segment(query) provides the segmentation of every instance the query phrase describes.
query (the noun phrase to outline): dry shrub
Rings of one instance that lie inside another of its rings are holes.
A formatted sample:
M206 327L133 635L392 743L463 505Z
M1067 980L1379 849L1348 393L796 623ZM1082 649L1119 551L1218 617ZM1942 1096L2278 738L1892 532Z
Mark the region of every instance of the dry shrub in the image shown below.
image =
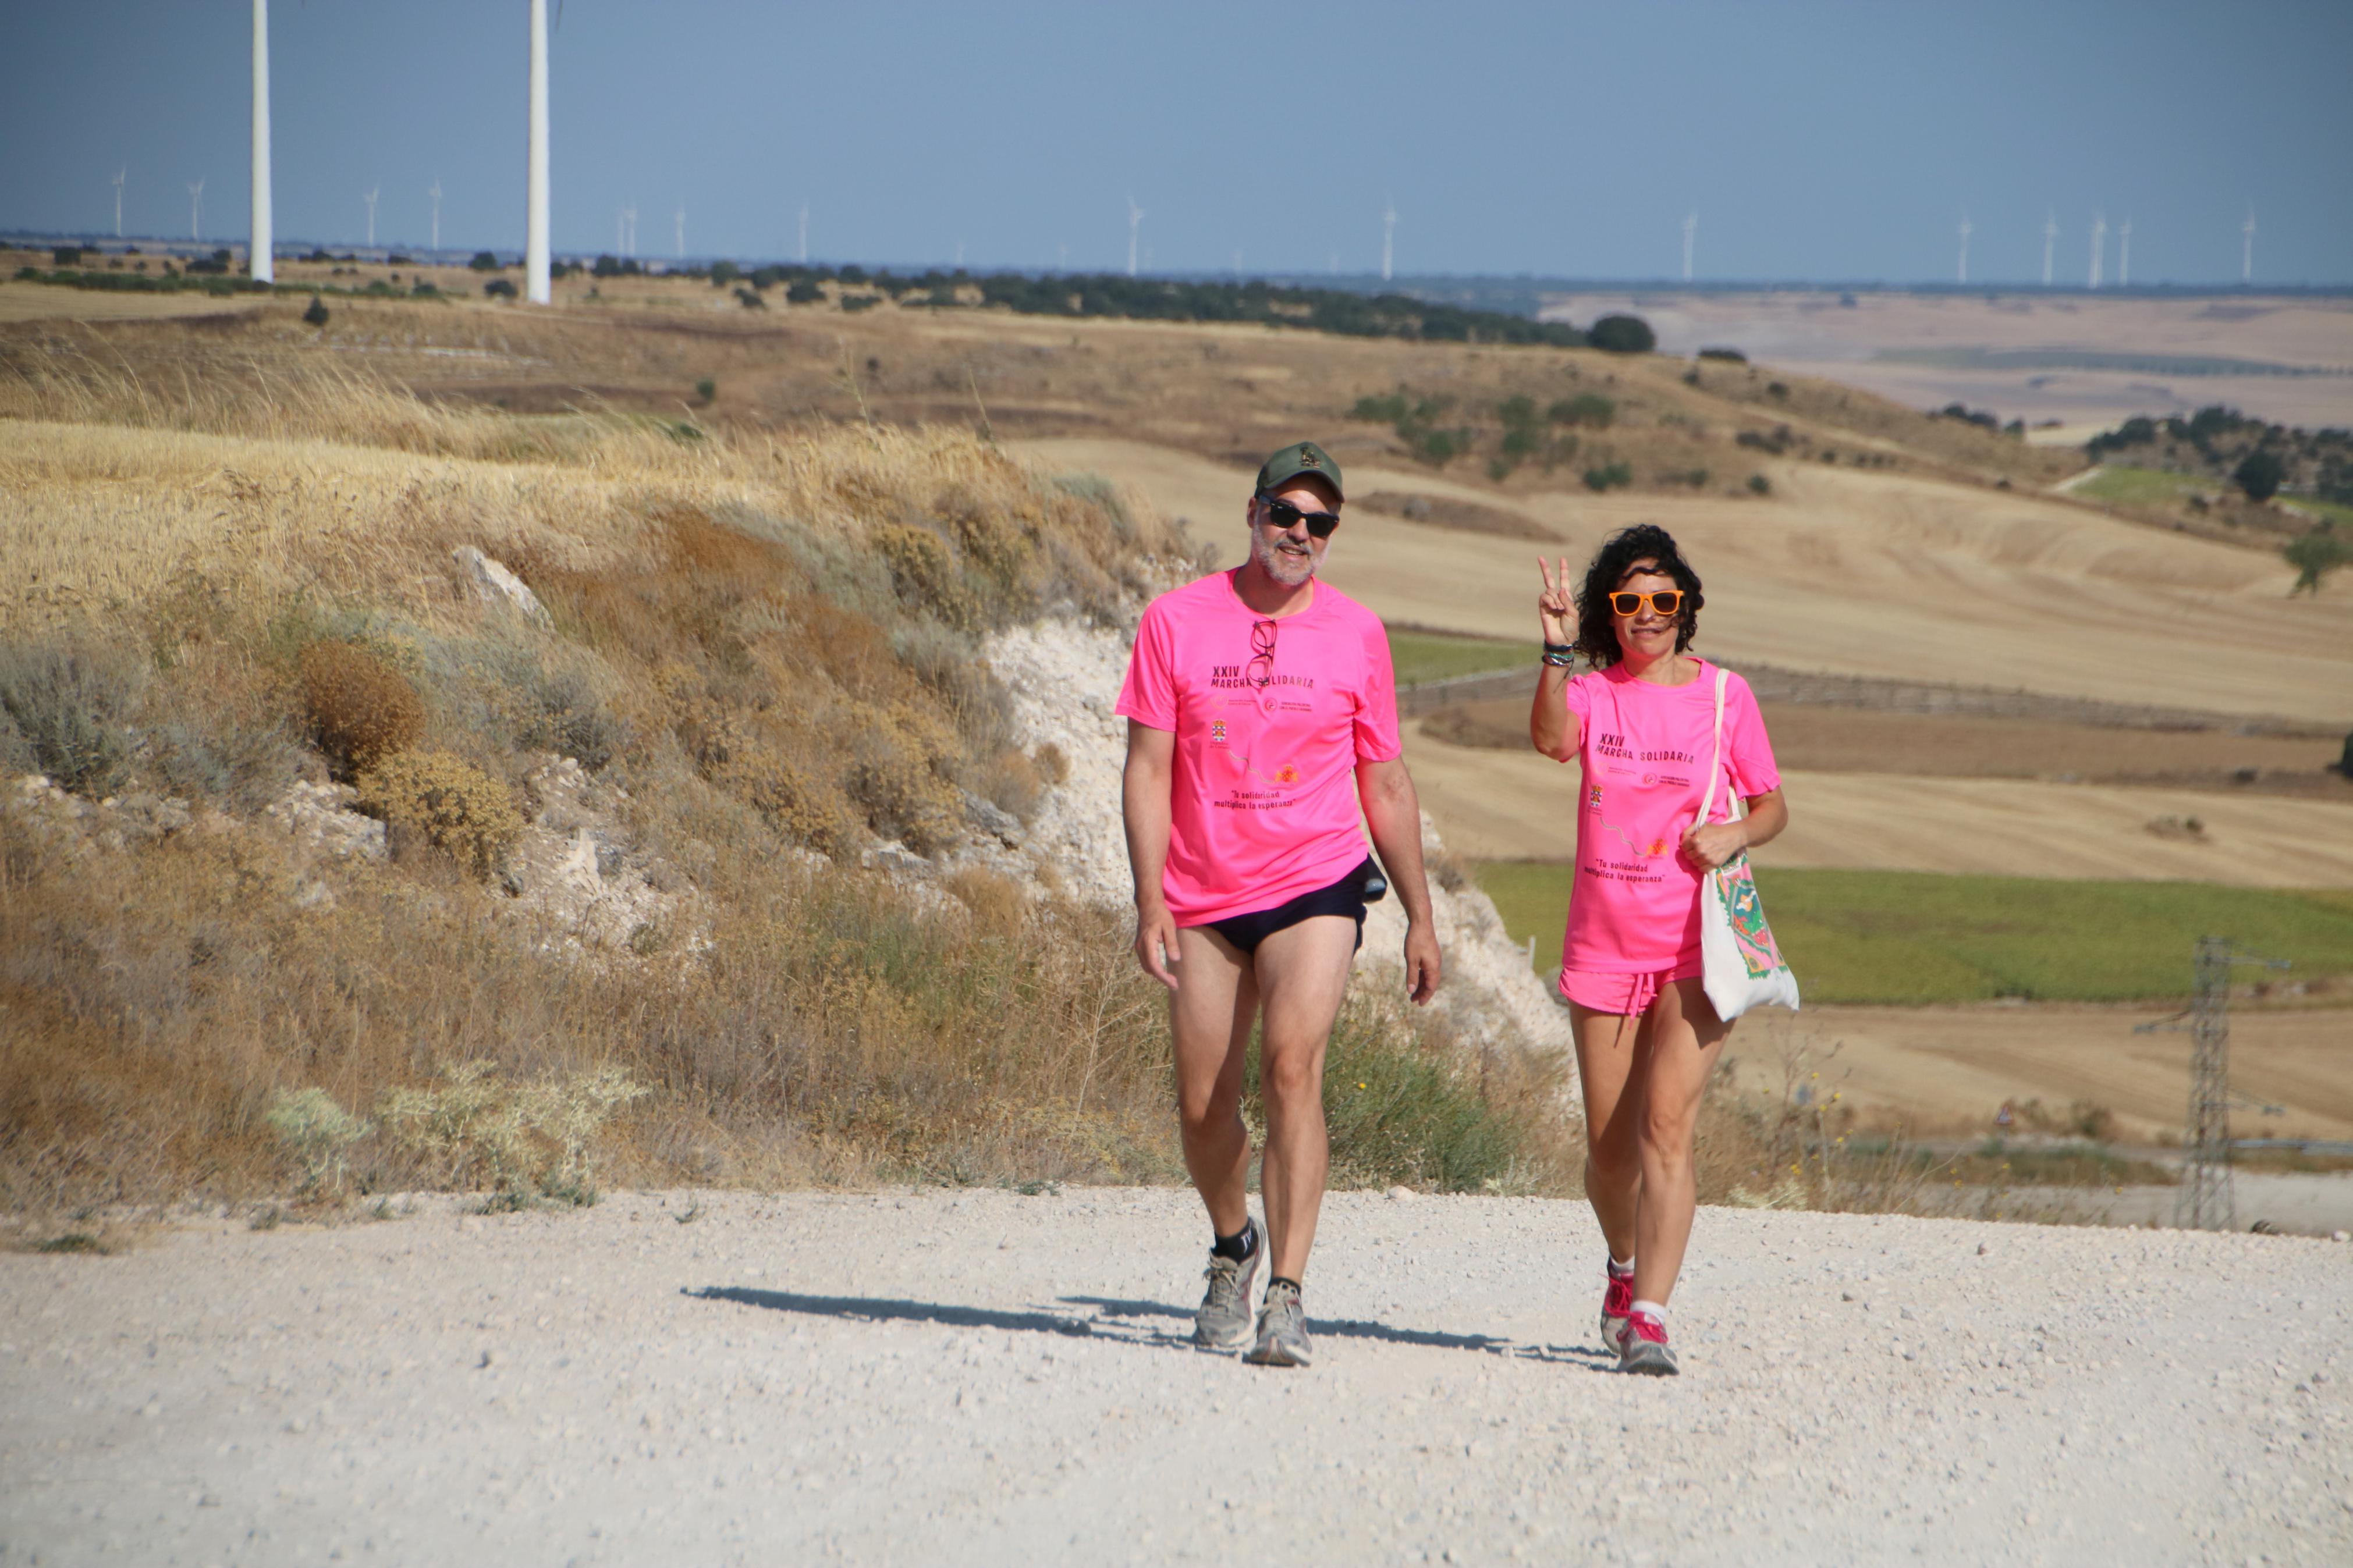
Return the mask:
M516 1207L544 1198L586 1206L597 1198L590 1153L593 1140L617 1110L649 1092L611 1066L575 1074L548 1074L521 1084L504 1080L492 1062L472 1061L444 1068L437 1085L390 1090L379 1108L383 1123L397 1148L420 1162L438 1184L464 1187L490 1186L501 1206Z
M369 651L346 642L322 641L305 647L299 658L299 672L306 711L321 749L345 776L365 773L388 757L415 746L425 731L425 709L416 688L403 674Z
M396 833L405 830L448 855L475 878L487 878L501 869L525 824L508 785L451 752L396 752L361 774L357 781L360 808L383 819Z
M836 855L848 852L856 838L857 816L846 795L823 770L803 765L780 744L753 731L742 717L720 710L700 721L691 731L694 752L705 778L755 809L776 831L790 841Z
M132 660L85 637L0 645L0 742L13 741L14 766L30 763L66 788L97 798L111 793L129 777L131 747L122 728L142 683L142 670Z
M281 1139L301 1170L301 1196L331 1195L341 1193L348 1175L350 1146L373 1131L368 1122L348 1111L323 1089L314 1086L279 1095L265 1116L265 1121Z

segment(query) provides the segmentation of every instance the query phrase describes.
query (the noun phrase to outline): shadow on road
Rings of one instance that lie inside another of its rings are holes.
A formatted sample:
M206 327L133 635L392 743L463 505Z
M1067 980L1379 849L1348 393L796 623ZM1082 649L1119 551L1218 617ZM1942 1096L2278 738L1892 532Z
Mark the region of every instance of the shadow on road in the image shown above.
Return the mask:
M872 1321L904 1321L1095 1339L1154 1348L1196 1350L1189 1333L1155 1326L1152 1320L1172 1320L1190 1325L1191 1310L1161 1302L1086 1296L1062 1296L1057 1304L1094 1309L1093 1316L1042 1310L1017 1311L901 1300L820 1296L741 1287L708 1287L681 1292L696 1300L725 1301L773 1310ZM1357 1340L1480 1353L1612 1370L1617 1357L1590 1347L1527 1344L1494 1336L1402 1329L1369 1321L1310 1318L1310 1332L1318 1337Z

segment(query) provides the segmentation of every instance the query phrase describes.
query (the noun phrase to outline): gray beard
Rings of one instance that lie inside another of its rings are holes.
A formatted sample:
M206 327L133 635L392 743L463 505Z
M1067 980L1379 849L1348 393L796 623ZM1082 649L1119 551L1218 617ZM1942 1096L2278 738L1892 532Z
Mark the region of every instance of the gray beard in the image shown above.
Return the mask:
M1287 588L1299 586L1314 576L1315 562L1312 553L1303 556L1293 556L1281 552L1263 531L1255 531L1259 534L1253 543L1253 557L1263 572L1277 584Z

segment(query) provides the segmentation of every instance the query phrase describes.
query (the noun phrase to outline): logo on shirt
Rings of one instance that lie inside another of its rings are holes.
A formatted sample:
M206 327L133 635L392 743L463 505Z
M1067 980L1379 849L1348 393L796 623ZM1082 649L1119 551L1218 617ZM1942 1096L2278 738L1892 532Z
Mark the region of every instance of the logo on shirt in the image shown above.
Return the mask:
M1222 746L1229 744L1228 722L1222 719L1213 719L1209 725L1209 741L1211 744Z
M1603 803L1603 793L1602 786L1597 784L1588 785L1588 806L1595 811L1601 809Z

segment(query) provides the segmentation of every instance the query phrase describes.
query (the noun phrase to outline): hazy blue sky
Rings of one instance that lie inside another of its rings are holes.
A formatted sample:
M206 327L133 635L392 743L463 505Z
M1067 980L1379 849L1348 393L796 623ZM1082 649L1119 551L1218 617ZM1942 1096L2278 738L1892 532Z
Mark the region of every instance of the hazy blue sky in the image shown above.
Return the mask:
M2083 280L2095 213L2130 221L2134 280L2237 280L2242 216L2255 207L2257 281L2353 282L2353 6L2343 0L2120 4L1675 0L1647 4L1025 4L568 0L552 47L555 246L563 251L613 247L617 206L636 204L640 255L670 256L681 203L695 255L788 256L805 200L813 256L874 262L986 266L1124 265L1128 193L1148 211L1142 236L1159 268L1303 270L1377 266L1383 200L1395 197L1398 270L1664 278L1680 272L1682 219L1696 210L1700 278L1950 279L1962 213L1973 219L1972 279L2039 279L2045 210L2056 210L2060 279ZM524 0L277 0L272 8L278 235L349 244L364 234L363 190L380 184L379 241L422 243L434 179L443 185L445 246L521 245L526 56ZM14 12L0 78L0 227L111 229L113 172L126 164L129 230L185 237L188 182L204 176L206 235L246 232L248 5L242 0L82 0Z

